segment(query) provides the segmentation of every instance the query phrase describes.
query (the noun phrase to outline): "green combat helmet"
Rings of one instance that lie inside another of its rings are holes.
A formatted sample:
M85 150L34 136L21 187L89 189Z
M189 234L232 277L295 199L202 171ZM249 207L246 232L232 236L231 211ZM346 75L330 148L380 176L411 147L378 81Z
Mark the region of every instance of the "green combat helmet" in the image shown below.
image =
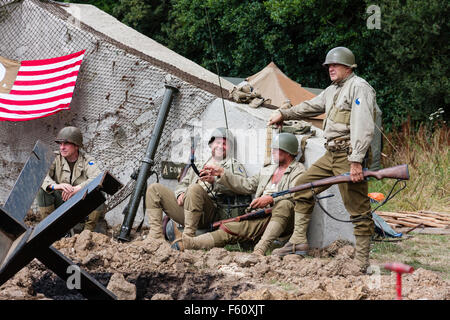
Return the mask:
M327 55L324 63L322 64L325 66L331 64L341 64L352 68L356 68L358 66L355 62L355 57L351 50L345 47L337 47L330 50Z
M65 127L59 131L59 132L56 139L55 138L55 142L59 143L64 142L69 142L74 144L81 148L83 144L83 139L81 131L77 127L69 126L70 127Z
M283 132L276 136L272 143L271 148L275 149L279 149L284 151L292 155L297 155L298 151L299 144L297 139L294 134L290 133L283 133Z
M224 138L233 145L234 145L234 137L230 130L227 129L223 127L218 127L220 128L217 128L212 132L211 137L208 143L209 146L215 139L216 138Z

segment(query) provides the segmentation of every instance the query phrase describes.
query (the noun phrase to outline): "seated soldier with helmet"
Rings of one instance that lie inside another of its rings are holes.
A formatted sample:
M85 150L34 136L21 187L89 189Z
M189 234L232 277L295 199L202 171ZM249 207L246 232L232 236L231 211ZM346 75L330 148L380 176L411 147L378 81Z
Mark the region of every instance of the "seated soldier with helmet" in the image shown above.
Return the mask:
M228 202L227 197L234 198L235 196L228 187L215 183L215 178L200 180L192 165L177 186L175 192L161 184L155 182L149 186L146 193L146 212L149 222L149 237L164 240L163 229L163 212L175 222L184 226L184 233L192 237L196 235L197 229L209 228L212 222L226 218L221 214L224 202ZM235 159L230 156L234 146L234 138L231 132L225 128L218 128L214 130L208 143L211 150L211 155L208 160L202 163L194 163L196 170L197 166L201 169L206 165L214 165L232 171L235 175L246 177L246 172L243 166Z
M37 195L37 200L41 217L43 219L53 212L57 208L88 184L101 173L97 163L93 157L82 152L80 149L83 145L83 138L80 129L76 127L70 126L60 130L55 141L59 146L59 151L56 152L56 157L51 166ZM87 221L84 224L84 229L94 231L98 221L105 210L105 205L103 204L89 214Z
M175 249L208 249L214 247L222 247L230 243L247 240L258 241L253 252L263 256L277 238L290 236L294 228L294 202L289 195L273 198L272 193L288 189L296 185L297 180L306 169L303 165L295 160L299 145L296 136L290 133L280 133L274 140L271 146L274 164L262 168L259 174L247 178L233 174L224 168L211 164L205 166L201 173L202 179L207 180L217 176L216 184L225 186L239 194L255 194L255 198L250 205L253 210L272 206L272 215L257 219L223 223L218 230L195 237L185 234L180 235L174 226L175 239L174 244Z

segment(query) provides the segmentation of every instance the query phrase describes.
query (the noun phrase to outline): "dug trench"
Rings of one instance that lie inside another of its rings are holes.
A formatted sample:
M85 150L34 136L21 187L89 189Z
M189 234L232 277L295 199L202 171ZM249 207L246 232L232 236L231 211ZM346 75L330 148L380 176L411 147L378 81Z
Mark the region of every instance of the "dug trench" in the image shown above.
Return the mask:
M282 258L274 256L258 256L248 252L228 251L223 248L214 248L210 250L187 250L183 252L173 250L167 242L150 239L144 235L135 238L130 242L122 243L107 235L83 231L82 233L55 242L53 246L117 295L119 299L154 300L219 300L223 299L294 300L316 299L327 300L388 300L395 299L396 293L395 289L396 275L385 271L369 275L361 274L353 263L354 248L348 242L338 241L321 250L311 250L307 259L292 254ZM67 288L66 283L55 275L37 260L33 261L0 287L0 299L23 300L60 299L83 299L82 296ZM403 275L403 299L427 299L448 300L450 296L450 280L435 272L419 268L412 273Z
M187 274L167 273L149 272L140 274L124 274L124 280L136 286L136 300L149 300L155 297L159 299L188 300L204 300L233 299L237 298L241 292L253 288L253 286L245 283L234 285L228 288L223 287L219 288L213 284L224 281L224 276L205 273L201 274ZM32 283L32 291L34 295L55 300L84 300L85 298L75 290L68 289L66 282L61 279L51 272L49 270ZM106 287L111 279L112 273L94 273L90 275Z

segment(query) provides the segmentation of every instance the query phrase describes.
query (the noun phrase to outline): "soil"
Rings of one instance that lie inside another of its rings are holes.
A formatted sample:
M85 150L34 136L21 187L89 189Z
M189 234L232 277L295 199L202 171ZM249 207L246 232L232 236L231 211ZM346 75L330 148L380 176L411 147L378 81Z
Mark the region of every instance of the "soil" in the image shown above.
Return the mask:
M396 273L388 274L381 266L373 275L361 274L353 263L354 248L346 242L336 241L323 250L311 250L306 258L295 255L289 255L282 258L274 256L258 256L251 253L226 250L222 248L214 248L208 251L196 250L176 251L166 242L151 239L141 235L137 236L130 242L122 243L107 235L86 231L69 238L64 238L54 243L54 247L111 290L121 299L190 300L242 299L247 300L308 300L312 299L329 300L391 300L396 298ZM17 300L30 300L53 299L58 300L85 299L80 294L67 288L66 283L35 259L12 278L0 287L0 299ZM402 279L402 287L403 299L421 299L448 300L450 296L450 282L437 273L420 268L409 274L403 274ZM116 288L121 288L118 293Z

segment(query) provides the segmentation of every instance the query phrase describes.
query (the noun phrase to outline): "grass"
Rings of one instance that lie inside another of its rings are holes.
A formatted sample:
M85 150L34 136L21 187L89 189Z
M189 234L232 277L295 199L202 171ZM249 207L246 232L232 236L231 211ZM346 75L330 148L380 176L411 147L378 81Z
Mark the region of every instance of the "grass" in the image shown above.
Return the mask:
M411 238L396 242L373 242L371 250L371 262L379 264L389 262L400 262L411 266L415 269L422 268L440 273L446 279L450 279L450 235L429 235L416 233L412 232ZM383 273L389 273L387 270Z
M399 131L388 134L384 140L384 144L382 160L382 167L389 167L401 164L408 164L410 179L407 183L407 187L379 210L384 211L390 211L403 210L412 211L425 210L449 212L450 194L450 157L449 153L450 131L447 126L436 128L432 131L422 124L417 131L413 131L408 122ZM392 178L379 180L371 179L369 183L369 192L380 192L386 195L395 182Z

